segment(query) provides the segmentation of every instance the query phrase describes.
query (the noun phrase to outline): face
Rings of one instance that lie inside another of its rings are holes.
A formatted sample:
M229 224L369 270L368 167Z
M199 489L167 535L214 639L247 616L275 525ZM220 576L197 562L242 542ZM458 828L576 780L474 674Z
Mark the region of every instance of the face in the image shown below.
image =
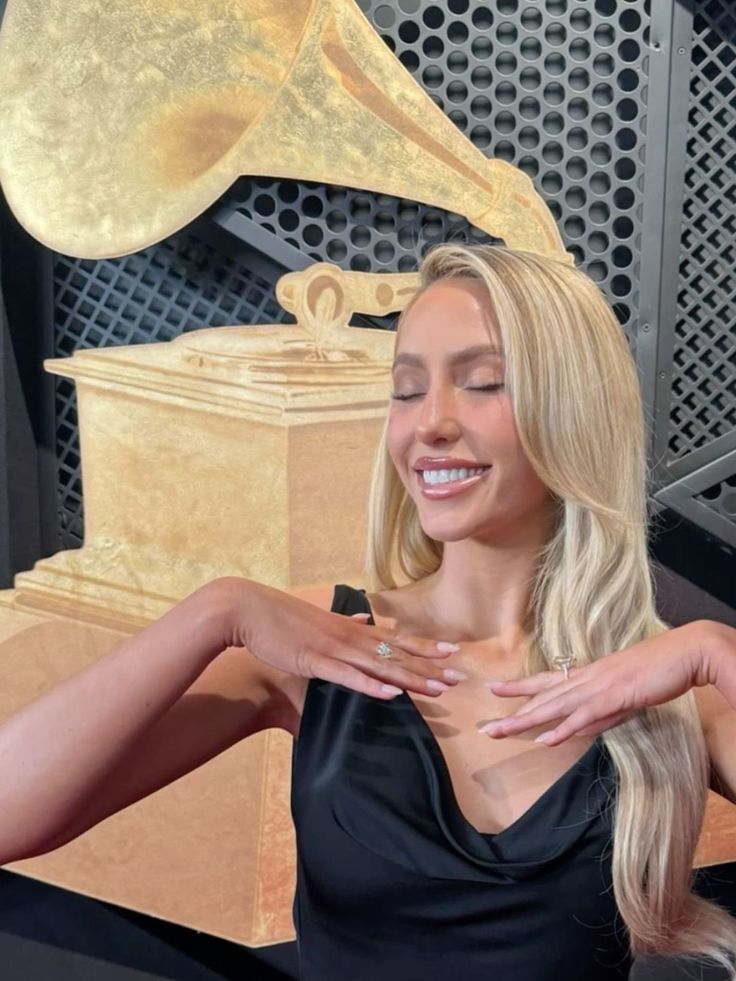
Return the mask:
M470 538L492 541L537 529L548 520L552 498L527 461L518 438L508 394L504 388L504 364L497 333L484 304L484 287L472 279L436 281L415 301L400 325L392 374L392 393L388 424L388 450L403 483L416 504L423 531L433 539L446 542Z

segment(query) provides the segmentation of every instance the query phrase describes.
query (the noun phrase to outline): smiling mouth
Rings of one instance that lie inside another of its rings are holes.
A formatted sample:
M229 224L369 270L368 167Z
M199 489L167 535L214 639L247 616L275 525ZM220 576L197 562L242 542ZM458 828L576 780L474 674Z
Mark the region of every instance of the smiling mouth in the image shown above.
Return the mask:
M491 466L478 466L470 468L436 469L430 470L416 470L420 484L425 487L438 487L449 486L462 483L473 477L480 477Z
M462 471L449 471L449 476L430 483L425 481L426 471L417 471L416 476L419 490L422 497L429 501L442 501L455 498L468 492L474 487L484 481L486 474L493 468L489 466L480 468L471 468L467 476L461 477Z

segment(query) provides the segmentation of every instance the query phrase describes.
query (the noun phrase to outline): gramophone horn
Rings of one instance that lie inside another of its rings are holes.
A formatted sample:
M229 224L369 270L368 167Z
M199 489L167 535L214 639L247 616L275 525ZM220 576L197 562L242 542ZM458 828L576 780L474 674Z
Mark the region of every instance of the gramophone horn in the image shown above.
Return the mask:
M132 253L170 235L202 213L241 174L294 178L359 187L425 202L466 216L474 225L517 248L566 256L552 216L524 173L503 161L486 159L443 114L386 47L351 0L245 0L224 4L219 0L43 0L8 0L0 41L0 180L11 208L29 232L52 249L71 255L95 258Z

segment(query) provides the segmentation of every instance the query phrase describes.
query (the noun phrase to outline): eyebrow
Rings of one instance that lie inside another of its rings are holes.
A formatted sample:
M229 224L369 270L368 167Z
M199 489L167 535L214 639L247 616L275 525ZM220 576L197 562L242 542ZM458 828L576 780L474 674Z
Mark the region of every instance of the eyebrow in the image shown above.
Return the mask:
M498 348L491 345L476 345L452 353L447 359L448 363L452 366L465 363L483 355L495 355L503 358L503 352ZM425 359L419 355L408 353L397 354L393 362L392 369L402 364L420 367L425 365Z

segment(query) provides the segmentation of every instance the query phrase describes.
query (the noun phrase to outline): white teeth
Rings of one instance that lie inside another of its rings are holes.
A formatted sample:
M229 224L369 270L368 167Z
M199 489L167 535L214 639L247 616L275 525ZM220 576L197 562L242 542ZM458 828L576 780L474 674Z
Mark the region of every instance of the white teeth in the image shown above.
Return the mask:
M426 470L422 471L423 481L428 484L438 484L461 480L463 480L471 476L483 473L486 468L482 467L469 469L468 468L432 470Z

